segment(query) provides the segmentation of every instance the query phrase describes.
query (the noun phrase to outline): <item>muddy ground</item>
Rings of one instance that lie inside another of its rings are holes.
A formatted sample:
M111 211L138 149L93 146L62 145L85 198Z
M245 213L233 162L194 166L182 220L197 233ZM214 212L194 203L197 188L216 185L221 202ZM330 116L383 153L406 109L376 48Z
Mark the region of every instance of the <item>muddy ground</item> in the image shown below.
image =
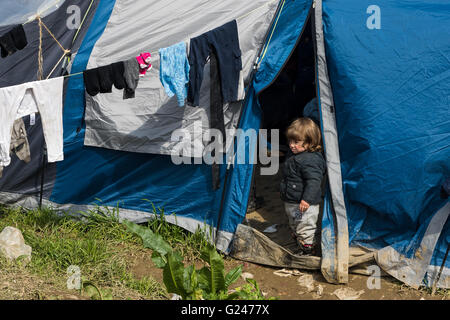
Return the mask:
M432 296L426 289L417 290L410 288L391 277L380 277L379 288L373 289L369 289L367 283L373 287L374 282L367 276L356 274L349 274L349 285L336 285L328 283L323 277L319 271L315 272L300 270L301 275L292 275L288 277L279 276L273 273L283 269L264 266L237 260L227 258L225 262L226 269L230 270L239 264L243 265L243 275L250 274L256 281L267 298L272 297L277 297L281 300L340 300L334 293L337 290L343 288L350 288L361 294L357 300L440 300L449 299L449 297L441 293ZM162 274L161 270L154 267L150 258L147 254L146 256L136 257L133 271L139 278L150 274L157 280L162 282ZM314 288L310 293L308 288L299 284L298 280L306 275L312 275L314 281L313 286ZM242 286L245 282L243 276L231 287ZM320 293L319 285L324 290Z
M300 271L302 275L292 275L287 278L273 274L281 269L259 265L227 258L225 262L226 271L240 264L243 265L243 275L252 276L257 282L266 298L276 297L282 300L338 300L337 295L333 293L339 288L350 288L360 294L357 300L449 300L449 295L441 292L431 296L430 292L424 289L416 290L408 287L390 277L381 277L379 289L369 289L367 283L371 280L366 276L350 273L348 285L336 285L327 283L320 272ZM59 283L49 280L44 280L37 276L24 271L13 275L0 273L0 300L87 300L87 297L79 295L77 291L67 289ZM151 276L162 284L162 270L155 267L147 251L141 251L129 258L132 262L132 271L137 278ZM122 295L115 295L114 299L123 299L142 300L146 298L125 289ZM312 275L314 281L311 291L306 287L299 284L298 280L306 275ZM231 288L242 286L245 282L242 276Z

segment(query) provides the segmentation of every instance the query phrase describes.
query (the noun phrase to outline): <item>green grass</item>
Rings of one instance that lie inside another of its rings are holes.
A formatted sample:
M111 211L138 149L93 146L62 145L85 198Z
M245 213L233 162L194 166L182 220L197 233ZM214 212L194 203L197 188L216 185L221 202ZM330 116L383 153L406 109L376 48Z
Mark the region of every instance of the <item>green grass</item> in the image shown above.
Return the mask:
M193 233L188 232L182 228L167 222L165 218L165 213L163 209L159 208L157 209L153 206L154 219L150 220L147 225L153 232L161 235L175 250L179 250L186 260L191 261L200 258L200 252L208 245L208 241L206 239L206 234L210 235L210 231L198 229L197 232Z
M61 288L65 288L67 277L67 268L72 265L80 266L82 278L95 284L101 290L111 291L114 299L127 299L127 296L119 296L126 289L133 298L139 295L143 296L147 299L163 299L168 297L165 287L148 275L138 280L131 271L131 261L136 252L143 252L141 239L128 231L124 225L119 222L118 215L118 208L111 210L99 206L87 212L81 212L77 215L59 214L47 208L40 210L29 210L21 208L12 208L0 206L0 231L7 226L12 226L21 230L26 243L32 247L32 261L24 267L26 271L41 278L50 280ZM154 207L155 219L151 220L147 225L152 231L160 233L172 246L180 250L188 260L194 260L200 255L200 251L207 243L202 232L190 233L179 227L165 222L163 211L157 212ZM0 262L2 270L13 272L20 272L16 265L6 262L3 258ZM151 251L145 250L143 254L150 256Z

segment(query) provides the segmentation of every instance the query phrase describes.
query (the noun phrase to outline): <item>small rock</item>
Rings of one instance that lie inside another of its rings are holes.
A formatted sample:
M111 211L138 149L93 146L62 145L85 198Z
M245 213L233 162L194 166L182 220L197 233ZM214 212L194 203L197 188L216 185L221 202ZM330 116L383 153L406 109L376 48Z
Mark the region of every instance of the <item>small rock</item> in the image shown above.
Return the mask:
M307 290L307 292L312 292L314 289L314 280L312 275L308 274L303 274L305 275L300 276L298 280L299 285L305 287Z
M182 297L180 295L174 294L173 294L171 298L171 300L182 300Z
M323 287L324 286L318 285L316 290L317 291L312 294L314 300L315 299L320 299L322 297L323 291Z
M274 274L281 277L289 277L293 275L298 276L302 275L302 273L300 271L296 270L281 269L274 272L272 273Z
M323 292L324 289L322 285L318 285L317 288L317 292L316 290L317 295L322 296Z
M351 288L341 288L336 290L332 293L334 294L341 300L357 300L364 292L364 290L358 291L355 290Z
M244 280L249 279L253 279L254 277L254 275L250 273L246 272L245 272L241 274L241 276Z
M22 260L26 263L31 262L31 256L32 248L28 245L26 245L22 234L20 230L16 228L8 226L4 228L0 235L0 254L11 260L15 260L22 256L26 257Z

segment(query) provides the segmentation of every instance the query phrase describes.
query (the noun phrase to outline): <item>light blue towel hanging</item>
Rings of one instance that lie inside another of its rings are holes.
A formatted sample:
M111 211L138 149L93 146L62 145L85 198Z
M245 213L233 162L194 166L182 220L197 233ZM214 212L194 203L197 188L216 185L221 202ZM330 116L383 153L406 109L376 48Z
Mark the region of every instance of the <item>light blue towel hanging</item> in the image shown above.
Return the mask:
M189 75L190 65L187 57L186 42L181 42L166 48L162 48L159 50L160 60L160 79L168 96L171 97L176 94L179 106L184 106L187 93L187 85L189 81Z

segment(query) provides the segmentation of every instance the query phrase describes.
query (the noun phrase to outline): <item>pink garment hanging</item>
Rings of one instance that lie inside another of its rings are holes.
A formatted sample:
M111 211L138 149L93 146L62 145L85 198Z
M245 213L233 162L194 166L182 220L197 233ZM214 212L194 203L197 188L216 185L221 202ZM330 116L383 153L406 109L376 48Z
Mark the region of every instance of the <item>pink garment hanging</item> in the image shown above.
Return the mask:
M140 68L140 76L144 76L146 73L148 69L149 71L152 67L152 65L150 63L151 58L151 54L147 52L143 53L142 53L138 56L136 58L139 64Z

